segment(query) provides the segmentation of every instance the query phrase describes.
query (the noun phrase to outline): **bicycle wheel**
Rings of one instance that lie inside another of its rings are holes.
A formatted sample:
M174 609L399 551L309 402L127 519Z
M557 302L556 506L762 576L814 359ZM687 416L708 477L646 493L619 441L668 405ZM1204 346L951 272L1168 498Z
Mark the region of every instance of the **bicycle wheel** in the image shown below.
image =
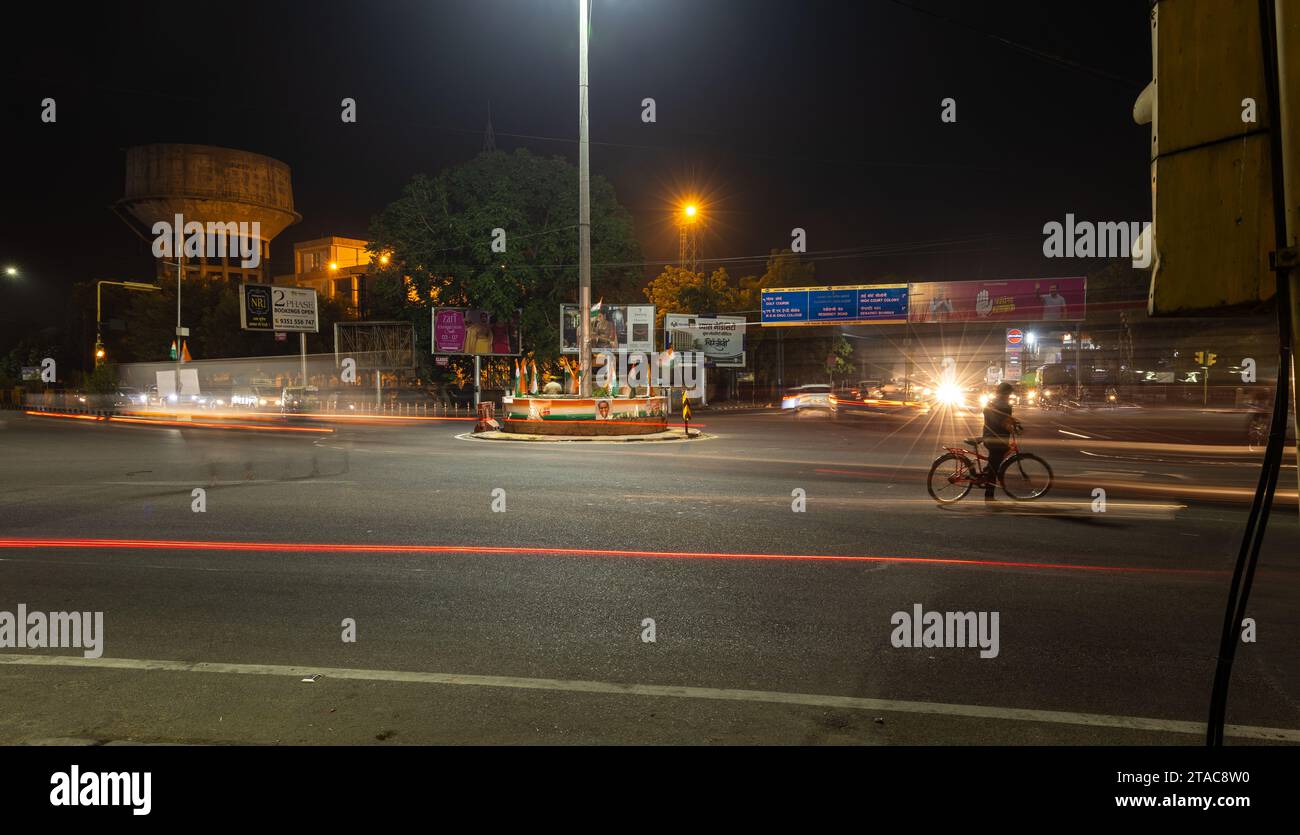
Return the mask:
M948 453L935 460L930 469L927 486L929 495L939 503L944 504L955 502L963 498L971 490L974 473L974 464L969 458L953 453Z
M1011 498L1020 501L1036 499L1047 493L1053 483L1053 473L1046 461L1033 454L1018 453L1009 457L1002 467L999 478L1004 491Z

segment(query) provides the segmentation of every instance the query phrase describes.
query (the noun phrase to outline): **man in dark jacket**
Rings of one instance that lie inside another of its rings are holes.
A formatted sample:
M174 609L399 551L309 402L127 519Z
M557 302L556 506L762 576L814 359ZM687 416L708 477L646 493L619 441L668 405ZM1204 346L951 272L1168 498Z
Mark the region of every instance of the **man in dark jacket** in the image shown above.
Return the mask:
M1008 450L1011 432L1020 430L1020 424L1012 415L1013 410L1010 398L1015 386L1005 382L998 386L994 399L990 400L983 411L983 435L989 453L987 469L985 475L985 502L995 502L994 494L997 483L997 477Z

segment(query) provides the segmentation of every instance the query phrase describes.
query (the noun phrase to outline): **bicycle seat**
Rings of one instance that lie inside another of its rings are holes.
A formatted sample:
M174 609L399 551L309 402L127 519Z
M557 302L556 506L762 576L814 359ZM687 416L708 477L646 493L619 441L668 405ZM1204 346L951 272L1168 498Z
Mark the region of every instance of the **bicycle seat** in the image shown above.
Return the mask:
M981 436L976 438L970 438L964 439L964 443L969 444L967 445L977 446L984 442L984 440Z

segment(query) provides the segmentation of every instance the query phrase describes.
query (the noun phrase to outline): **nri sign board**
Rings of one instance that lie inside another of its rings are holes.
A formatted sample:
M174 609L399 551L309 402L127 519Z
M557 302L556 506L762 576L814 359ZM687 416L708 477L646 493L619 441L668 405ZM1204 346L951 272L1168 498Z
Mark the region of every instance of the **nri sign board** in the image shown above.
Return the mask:
M295 332L315 333L319 331L319 320L316 290L308 288L288 287L259 284L241 284L240 329L254 331Z

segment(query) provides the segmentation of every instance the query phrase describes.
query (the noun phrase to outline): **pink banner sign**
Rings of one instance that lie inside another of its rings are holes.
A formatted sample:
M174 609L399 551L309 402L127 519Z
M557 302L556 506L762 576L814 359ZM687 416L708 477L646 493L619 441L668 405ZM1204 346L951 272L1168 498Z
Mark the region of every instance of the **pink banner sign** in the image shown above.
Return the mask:
M912 283L909 289L909 322L915 323L974 322L985 321L992 322L1013 321L1021 324L1058 322L1071 323L1083 320L1086 310L1086 277L1069 278L1023 279L995 281L941 282Z

